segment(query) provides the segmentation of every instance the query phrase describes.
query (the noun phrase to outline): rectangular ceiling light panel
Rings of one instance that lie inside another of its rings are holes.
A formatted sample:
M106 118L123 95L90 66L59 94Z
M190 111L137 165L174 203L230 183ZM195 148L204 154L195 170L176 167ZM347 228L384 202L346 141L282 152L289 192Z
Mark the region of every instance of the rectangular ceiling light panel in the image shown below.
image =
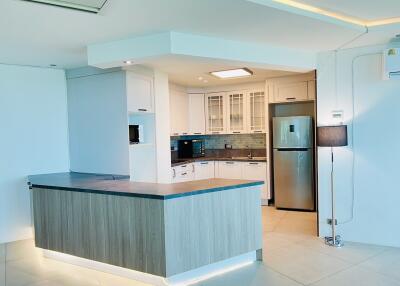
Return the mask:
M233 69L229 70L217 71L211 72L212 75L219 78L224 79L234 78L245 77L251 76L253 73L252 71L246 68L241 68L237 69Z
M22 0L25 1L32 2L50 5L66 8L72 9L89 12L96 13L98 13L107 1L108 0Z

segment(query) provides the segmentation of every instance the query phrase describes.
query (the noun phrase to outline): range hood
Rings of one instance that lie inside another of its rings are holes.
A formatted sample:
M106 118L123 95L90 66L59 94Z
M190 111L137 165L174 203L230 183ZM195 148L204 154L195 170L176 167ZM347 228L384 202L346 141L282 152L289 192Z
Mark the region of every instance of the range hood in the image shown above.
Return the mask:
M71 9L77 10L94 13L98 13L108 0L22 0L24 1L37 3L44 4L61 7Z

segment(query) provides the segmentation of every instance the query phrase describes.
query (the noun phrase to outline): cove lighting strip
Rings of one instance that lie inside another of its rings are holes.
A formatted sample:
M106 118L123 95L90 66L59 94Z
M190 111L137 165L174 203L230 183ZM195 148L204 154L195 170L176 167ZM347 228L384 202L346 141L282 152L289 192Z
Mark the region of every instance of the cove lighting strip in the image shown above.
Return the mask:
M393 24L400 23L400 17L398 17L376 20L371 20L373 21L358 18L345 15L338 13L333 12L323 9L310 5L301 3L293 0L260 0L255 0L252 2L256 2L261 4L263 3L267 5L269 1L298 9L304 11L324 16L338 20L348 23L364 27L372 27Z
M21 0L24 1L31 2L49 5L56 6L64 8L72 9L87 12L94 13L98 13L108 0L102 0L98 1L99 5L88 5L76 3L76 2L80 2L76 0L74 1L63 0L65 1L59 0Z

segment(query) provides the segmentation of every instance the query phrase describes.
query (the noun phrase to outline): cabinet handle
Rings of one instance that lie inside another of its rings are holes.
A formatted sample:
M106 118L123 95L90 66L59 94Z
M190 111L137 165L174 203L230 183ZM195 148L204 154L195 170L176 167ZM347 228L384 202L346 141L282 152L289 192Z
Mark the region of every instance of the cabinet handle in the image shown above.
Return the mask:
M226 161L228 162L224 162L227 164L234 164L236 162Z
M189 133L184 133L186 132L182 133L182 135L187 135Z
M192 173L196 172L195 171L195 164L192 164Z
M173 170L173 178L177 177L176 176L176 170L175 169L171 169Z
M173 133L173 135L179 135L179 133Z
M262 130L254 130L256 131L252 131L255 133L262 133Z
M238 131L234 131L231 133L236 134L240 134L242 132Z
M219 134L221 132L212 132L212 134Z
M187 175L187 172L183 172L185 173L182 173L182 175Z
M201 135L203 133L197 132L193 133L193 134L197 135Z
M181 168L186 168L188 166L186 165L181 165Z
M251 162L248 164L253 165L258 165L258 163L256 162Z
M200 164L204 165L208 165L208 162L201 162Z
M286 98L286 100L295 100L297 98L293 97L290 97Z
M141 108L139 109L138 110L138 111L145 112L147 111L147 109Z

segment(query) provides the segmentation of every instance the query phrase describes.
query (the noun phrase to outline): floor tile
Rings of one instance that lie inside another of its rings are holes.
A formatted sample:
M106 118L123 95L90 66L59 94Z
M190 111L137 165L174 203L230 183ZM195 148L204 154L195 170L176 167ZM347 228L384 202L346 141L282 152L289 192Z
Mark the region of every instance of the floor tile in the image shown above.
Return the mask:
M275 249L265 254L264 259L266 265L279 272L303 284L310 284L335 273L345 269L351 266L351 264L340 259L315 251L303 246L291 244L285 247Z
M5 270L6 272L6 264L4 263L0 263L0 285L6 285L5 283L6 275Z
M204 286L266 286L299 286L302 285L269 268L263 263L254 263L254 264L244 267L235 271L230 272L226 274L212 278L207 280L193 285Z
M386 247L380 246L357 243L349 242L345 242L344 247L338 248L333 247L326 245L322 238L315 238L311 239L305 240L298 242L298 244L308 247L313 250L330 255L331 256L339 258L349 262L355 264L362 262L381 253L387 249Z
M369 286L400 286L400 282L397 281L384 275L379 274L360 267L356 266L343 271L337 274L327 278L323 279L312 285L315 286Z
M389 249L370 259L360 264L360 266L365 268L371 271L374 271L378 273L384 274L400 281L400 249L396 248L389 248Z
M7 255L6 260L9 261L20 259L28 258L37 257L40 255L40 251L36 248L35 249L34 241L31 239L27 240L23 240L9 243L6 244L6 253Z
M0 244L0 263L4 263L5 261L5 257L6 253L5 250L6 244L2 243L4 244Z

